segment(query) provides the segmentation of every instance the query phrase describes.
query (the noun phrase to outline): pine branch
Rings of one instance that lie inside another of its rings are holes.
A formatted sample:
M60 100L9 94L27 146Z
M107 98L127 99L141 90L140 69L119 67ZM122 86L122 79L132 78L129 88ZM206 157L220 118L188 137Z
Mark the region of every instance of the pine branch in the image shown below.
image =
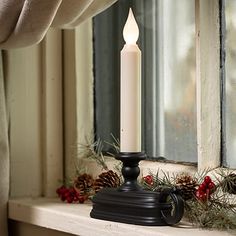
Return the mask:
M114 136L112 133L111 136L113 140L112 144L111 142L109 142L105 141L105 143L111 146L115 153L119 153L120 151L120 143L118 139L119 138L114 137ZM106 152L110 155L113 156L115 156L115 154L110 152Z
M98 165L100 165L104 170L108 170L108 167L105 161L104 156L102 152L103 148L103 143L99 138L97 141L93 143L79 144L79 148L78 149L80 150L80 154L78 154L84 158L92 159L96 161Z

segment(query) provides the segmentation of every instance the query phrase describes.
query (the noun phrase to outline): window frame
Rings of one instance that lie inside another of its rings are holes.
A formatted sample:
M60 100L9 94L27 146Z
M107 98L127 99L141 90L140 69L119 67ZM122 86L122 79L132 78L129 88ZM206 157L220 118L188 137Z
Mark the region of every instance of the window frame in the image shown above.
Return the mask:
M222 74L221 67L221 34L220 29L221 5L222 1L215 0L211 1L195 0L196 35L196 79L197 123L197 139L198 161L197 167L191 164L186 163L154 161L144 161L140 164L141 170L141 176L147 173L151 170L155 171L159 169L170 172L193 172L208 169L216 169L222 166L221 159L221 133L222 125L221 96L221 78ZM78 102L78 98L76 98L76 91L72 92L70 87L67 92L70 103L72 98L76 107L76 111L77 121L70 127L78 130L77 122L82 120L84 109L77 106ZM73 173L75 158L79 156L71 153L71 144L66 147L68 151L65 157L66 169L66 178ZM81 27L76 37L85 37L89 35L92 45L92 23L82 28ZM99 173L99 167L87 160L85 160L88 169L92 174ZM91 138L91 128L82 134L78 134L77 143L82 143L87 135ZM93 75L91 74L92 66L86 68L89 75L89 80L93 81ZM81 69L87 63L83 60L80 60L78 65ZM81 49L86 46L89 40L79 41L85 45L80 45ZM89 119L88 127L93 127L94 119ZM115 160L108 159L109 166L114 166ZM87 92L90 96L93 95L93 91L88 89ZM66 116L75 115L72 111L71 114L66 114ZM66 78L64 83L70 83ZM86 99L82 95L80 99ZM75 44L78 42L73 38ZM81 84L77 81L77 86ZM75 75L74 80L77 80ZM88 52L86 53L92 53L92 51Z
M199 0L195 0L196 30L196 67L197 113L197 118L198 162L198 169L216 168L221 166L221 93L220 95L221 87L221 79L220 56L221 52L220 39L220 6L218 0L209 1Z
M221 75L220 58L221 52L220 45L220 1L216 0L210 1L195 0L195 15L196 23L195 21L196 31L196 68L197 66L196 75L196 99L197 115L196 119L197 123L197 142L198 164L198 169L214 168L219 167L221 163L221 90Z
M198 170L220 167L221 163L221 83L221 75L220 58L221 54L220 41L220 2L217 0L209 1L199 0L195 0L196 35L196 85L197 93L196 91L197 111L197 139L198 161ZM181 163L165 163L165 169L171 171L174 165L181 165L186 171L186 164L182 165ZM151 166L148 164L144 164L142 168L146 169ZM189 170L192 170L192 164L189 165ZM147 163L152 163L152 161L144 161Z

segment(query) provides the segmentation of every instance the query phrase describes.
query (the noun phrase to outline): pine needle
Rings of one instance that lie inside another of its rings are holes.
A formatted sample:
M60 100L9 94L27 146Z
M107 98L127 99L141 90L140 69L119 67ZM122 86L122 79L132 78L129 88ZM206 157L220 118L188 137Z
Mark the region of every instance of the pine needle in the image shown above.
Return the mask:
M111 132L110 136L111 135L113 142L109 142L105 141L105 143L109 145L110 147L111 145L111 147L114 152L115 153L108 152L106 153L112 156L116 156L114 155L120 152L120 143L118 138L116 138Z
M79 149L80 151L79 156L81 156L84 158L92 159L96 161L98 165L102 167L102 169L107 170L108 170L108 167L105 161L103 153L102 154L103 148L103 141L100 140L102 139L98 139L97 141L93 143L79 144Z

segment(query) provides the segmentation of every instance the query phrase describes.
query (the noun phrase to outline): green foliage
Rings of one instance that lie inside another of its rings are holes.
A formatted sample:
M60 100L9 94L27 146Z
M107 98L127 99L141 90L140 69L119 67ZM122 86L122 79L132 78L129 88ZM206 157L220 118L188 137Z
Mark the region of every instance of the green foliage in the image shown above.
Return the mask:
M221 169L217 174L219 175L222 180L223 181L219 181L221 187L223 192L229 193L232 194L236 194L236 175L233 171L226 169Z
M113 134L111 134L111 136L113 140L111 143L102 141L100 138L97 141L93 142L87 140L85 144L79 144L77 147L77 152L79 157L91 159L97 162L98 165L104 170L108 171L109 169L106 163L103 151L104 143L110 145L114 152L115 153L106 152L107 156L109 156L114 157L116 153L119 153L120 148L120 144L119 139L115 138ZM118 161L118 162L114 167L114 169L117 173L122 180L121 168L122 170L122 162ZM82 167L76 166L77 171L81 172L80 169ZM87 173L85 172L83 171L83 173Z
M153 184L151 185L147 184L143 178L141 180L141 184L146 190L155 191L160 191L164 188L169 187L175 187L172 180L173 180L173 175L172 178L169 174L159 170L155 174L151 172L149 172L149 174L152 178L153 180ZM163 175L163 177L160 176Z
M105 161L104 156L102 151L103 149L103 141L99 139L95 142L91 143L92 142L88 142L85 144L79 144L78 146L78 150L79 156L83 157L84 158L92 159L96 161L98 165L102 167L102 169L107 170L108 170L108 167Z
M111 147L114 152L114 153L107 152L109 153L106 153L112 156L116 156L113 154L116 153L114 154L119 153L120 149L120 142L118 138L114 137L114 136L112 133L111 136L113 141L110 143L111 142L106 142L105 140L105 143L111 146Z
M198 226L198 227L211 229L224 230L236 230L236 214L229 206L226 199L225 199L218 204L215 199L204 203L196 199L194 200L186 201L185 204L185 215L189 221Z
M226 184L225 181L229 175L233 176L231 172L229 173L227 169L225 169L220 171L217 176L215 176L214 180L216 187L215 191L211 194L208 200L204 201L200 200L195 196L189 200L185 200L185 215L186 219L196 226L203 228L211 229L224 230L232 230L236 233L236 201L235 197L236 195L223 192L224 188ZM145 177L141 179L141 183L144 188L151 191L160 191L166 187L170 187L176 190L177 186L175 185L177 177L187 173L182 173L178 175L171 174L158 170L156 174L150 172L149 175L154 181L150 184L145 181ZM191 177L197 180L199 186L203 181L205 176L209 174L210 170L205 170L205 171L197 173ZM230 180L234 182L234 175Z

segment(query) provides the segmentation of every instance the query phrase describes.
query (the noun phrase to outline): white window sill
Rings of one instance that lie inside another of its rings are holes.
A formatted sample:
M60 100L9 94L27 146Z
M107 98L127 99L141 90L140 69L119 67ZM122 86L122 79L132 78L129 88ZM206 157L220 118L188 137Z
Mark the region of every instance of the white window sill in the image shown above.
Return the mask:
M225 236L231 234L224 232L200 230L184 223L180 223L179 225L171 227L167 226L163 227L149 227L125 224L100 220L90 218L89 214L91 210L91 204L66 204L57 199L38 198L36 199L14 199L9 201L9 217L10 219L39 226L64 232L82 236L112 236L110 235L120 236L127 235L128 231L130 236L142 236L147 235L152 236L182 236L186 235L197 236L203 235L214 236Z
M146 236L144 235L153 236L186 236L184 235L199 236L204 235L211 236L222 236L231 235L231 234L224 232L200 230L185 223L180 223L179 225L171 227L167 226L163 227L153 227L139 226L119 223L100 220L90 218L89 214L91 210L91 204L66 204L57 199L38 198L36 199L14 199L9 201L9 217L10 219L39 226L64 232L82 236L112 236L110 235L120 236L127 235L127 231L129 236Z

